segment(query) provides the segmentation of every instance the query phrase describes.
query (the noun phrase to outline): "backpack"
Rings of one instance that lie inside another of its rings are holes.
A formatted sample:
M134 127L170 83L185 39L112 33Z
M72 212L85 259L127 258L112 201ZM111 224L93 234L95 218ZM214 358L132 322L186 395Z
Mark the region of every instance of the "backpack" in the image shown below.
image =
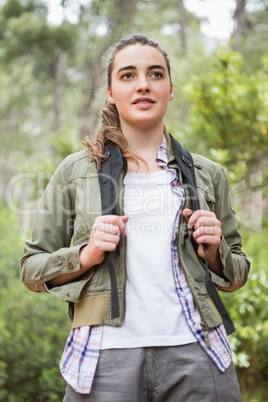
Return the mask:
M121 172L123 168L123 159L119 148L115 143L110 143L106 148L105 155L98 173L100 188L102 211L103 215L113 214L117 214L116 209L116 186L112 186L112 182L117 183ZM200 209L193 161L192 156L189 151L182 146L174 137L170 135L172 145L176 160L183 177L189 188L192 205L192 212ZM224 304L220 298L216 287L212 281L210 275L207 260L205 266L205 283L207 291L222 318L222 320L228 335L235 331L234 325L225 308ZM119 306L117 285L116 276L111 256L111 253L107 253L105 258L107 262L111 283L111 319L119 317ZM194 249L197 250L197 244L191 236ZM113 177L113 181L109 178ZM204 249L205 252L205 245L203 245Z

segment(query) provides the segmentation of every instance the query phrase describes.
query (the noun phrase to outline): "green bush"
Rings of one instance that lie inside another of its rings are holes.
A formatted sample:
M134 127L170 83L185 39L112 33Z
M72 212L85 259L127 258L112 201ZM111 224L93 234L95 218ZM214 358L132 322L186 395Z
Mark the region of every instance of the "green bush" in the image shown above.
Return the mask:
M19 262L23 252L23 242L19 238L19 224L8 210L2 209L0 213L0 222L2 230L6 235L0 237L0 262L1 266L0 277L1 282L0 295L1 302L0 311L0 400L10 402L48 401L49 402L61 400L64 394L65 382L61 376L59 369L59 362L70 327L66 303L50 295L32 293L26 289L20 280Z

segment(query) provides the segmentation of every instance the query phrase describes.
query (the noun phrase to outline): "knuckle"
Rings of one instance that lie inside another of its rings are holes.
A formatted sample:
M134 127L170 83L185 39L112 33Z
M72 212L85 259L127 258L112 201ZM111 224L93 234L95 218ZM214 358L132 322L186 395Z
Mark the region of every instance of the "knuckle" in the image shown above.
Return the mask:
M115 251L115 250L117 246L117 244L111 243L110 247L110 251Z

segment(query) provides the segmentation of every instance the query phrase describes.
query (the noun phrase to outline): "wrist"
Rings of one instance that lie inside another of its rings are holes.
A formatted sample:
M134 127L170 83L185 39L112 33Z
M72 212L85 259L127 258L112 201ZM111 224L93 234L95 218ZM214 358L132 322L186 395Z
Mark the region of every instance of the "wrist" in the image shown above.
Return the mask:
M80 250L79 256L80 262L80 270L86 270L90 269L93 265L91 260L90 255L88 248L88 244L83 246L82 246Z

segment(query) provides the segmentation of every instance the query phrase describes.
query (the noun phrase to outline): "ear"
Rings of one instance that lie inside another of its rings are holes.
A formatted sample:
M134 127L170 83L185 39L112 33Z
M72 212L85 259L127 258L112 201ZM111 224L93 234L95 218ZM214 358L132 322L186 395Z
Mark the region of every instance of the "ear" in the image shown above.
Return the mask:
M111 104L115 104L112 94L111 90L108 88L107 89L107 98L109 103Z
M169 96L169 100L170 102L173 98L173 84L171 84L170 92Z

